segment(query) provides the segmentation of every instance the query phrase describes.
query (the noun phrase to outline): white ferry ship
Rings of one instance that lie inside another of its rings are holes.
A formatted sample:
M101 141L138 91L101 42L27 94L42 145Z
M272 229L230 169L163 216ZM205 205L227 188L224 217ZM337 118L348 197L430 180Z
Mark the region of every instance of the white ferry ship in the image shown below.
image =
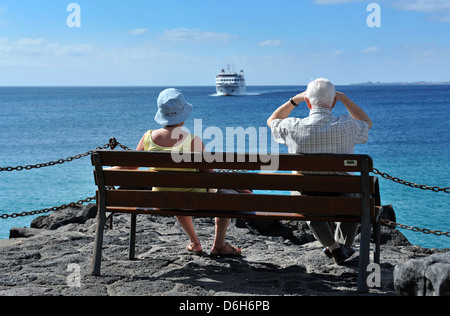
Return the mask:
M230 70L230 66L228 66L228 70L226 71L222 68L222 72L217 75L216 80L216 87L217 95L224 96L237 96L246 94L246 86L244 72L242 69L239 74Z

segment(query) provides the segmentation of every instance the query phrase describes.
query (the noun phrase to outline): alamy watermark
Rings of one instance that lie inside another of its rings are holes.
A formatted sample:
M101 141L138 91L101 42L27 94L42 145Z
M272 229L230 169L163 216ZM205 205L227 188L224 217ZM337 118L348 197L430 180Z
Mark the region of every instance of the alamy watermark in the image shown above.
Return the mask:
M366 280L367 286L370 288L380 288L381 286L381 268L379 264L373 263L368 265L366 271L369 272L369 273Z
M81 6L77 3L70 3L65 10L68 12L72 12L68 16L66 22L67 26L71 28L81 28ZM371 12L367 18L366 23L368 27L372 28L376 27L377 28L381 28L381 6L377 3L370 3L367 7L367 12Z
M81 269L80 265L76 264L69 264L67 268L67 272L70 272L66 280L68 288L69 287L81 288Z
M68 16L66 22L68 27L72 28L76 27L77 28L81 28L81 6L77 3L70 3L65 10L68 12L72 12ZM375 27L380 28L381 26L381 8L380 4L376 3L370 3L367 7L367 12L371 12L367 18L366 22L368 27L373 28Z
M373 28L375 27L380 28L381 26L381 6L377 3L370 3L367 7L367 12L371 12L367 18L366 22L368 27Z
M269 170L274 171L278 170L279 164L279 145L270 136L270 141L268 136L269 131L267 127L248 127L244 129L243 127L225 127L225 134L222 128L211 126L204 129L202 119L194 119L194 130L193 134L201 138L205 145L205 152L200 148L194 148L195 152L201 153L201 155L192 156L191 153L175 147L171 152L172 160L177 163L184 162L191 162L190 159L199 159L196 162L204 161L209 162L245 162L233 160L245 158L242 156L234 155L237 147L239 152L245 150L248 143L248 149L250 162L261 162L261 170ZM181 129L174 129L172 136L173 139L179 139L183 132L191 132L184 127ZM270 152L268 151L270 142Z
M80 28L81 26L81 8L79 4L77 3L71 3L67 6L66 10L67 12L71 12L68 16L66 22L67 26L71 28Z

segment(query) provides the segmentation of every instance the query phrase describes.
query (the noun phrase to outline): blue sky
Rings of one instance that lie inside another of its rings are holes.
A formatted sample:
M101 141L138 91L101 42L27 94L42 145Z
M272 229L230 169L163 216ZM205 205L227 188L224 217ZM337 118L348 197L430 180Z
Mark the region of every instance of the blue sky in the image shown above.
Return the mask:
M381 0L377 1L351 0L136 0L119 1L90 0L0 0L0 86L95 85L150 85L154 86L179 85L213 85L215 75L228 64L233 64L236 70L245 69L248 85L306 85L312 78L327 77L339 85L369 81L395 82L400 81L450 81L450 0ZM70 28L67 24L67 6L73 2L79 4L81 11L81 27ZM381 9L381 27L367 27L367 17L372 13L367 11L369 3L378 3Z

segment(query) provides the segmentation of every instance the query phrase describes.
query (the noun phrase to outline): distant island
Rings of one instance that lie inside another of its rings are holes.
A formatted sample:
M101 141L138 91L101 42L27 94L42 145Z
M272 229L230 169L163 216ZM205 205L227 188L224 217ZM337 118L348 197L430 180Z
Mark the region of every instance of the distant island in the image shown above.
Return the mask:
M383 85L450 85L450 82L427 82L423 81L413 82L395 82L391 83L383 82L376 82L368 81L363 83L349 84L355 86L364 86Z

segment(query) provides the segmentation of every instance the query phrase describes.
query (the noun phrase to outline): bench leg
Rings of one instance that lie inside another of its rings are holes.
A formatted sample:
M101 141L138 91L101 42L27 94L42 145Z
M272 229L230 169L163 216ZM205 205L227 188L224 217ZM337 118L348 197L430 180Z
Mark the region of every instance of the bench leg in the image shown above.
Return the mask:
M102 251L104 228L106 222L106 218L105 213L99 210L97 220L96 234L95 239L93 256L92 260L91 275L94 276L100 276L101 265Z
M358 292L363 293L367 293L369 290L367 283L367 268L369 264L370 258L370 235L371 227L370 222L363 222L361 228L361 232L360 255L359 261L358 282Z
M135 254L136 228L137 215L135 214L131 214L130 229L129 249L129 260L134 260L135 258Z
M373 225L374 237L375 246L374 251L374 263L379 264L380 264L380 256L381 232L381 221L379 221Z

